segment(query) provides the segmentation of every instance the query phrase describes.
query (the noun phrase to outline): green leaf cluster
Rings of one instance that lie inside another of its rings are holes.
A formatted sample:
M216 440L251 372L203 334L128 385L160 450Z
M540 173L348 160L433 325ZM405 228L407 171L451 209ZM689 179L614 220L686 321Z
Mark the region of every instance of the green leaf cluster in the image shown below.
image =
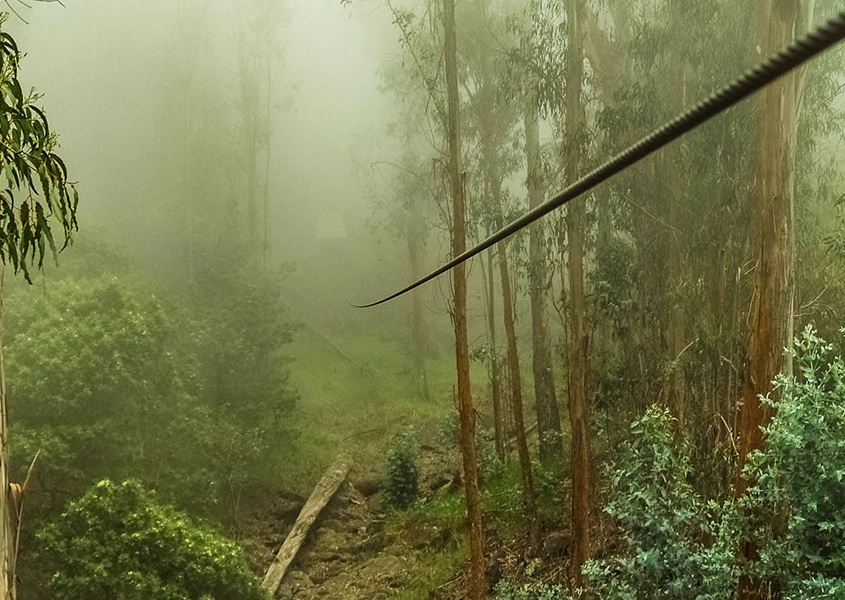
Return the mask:
M631 427L631 438L623 447L621 457L612 472L609 503L606 510L615 520L625 538L625 548L621 554L607 559L590 561L583 567L591 588L600 598L626 600L649 598L715 600L732 598L738 573L733 564L734 547L727 527L721 527L718 519L714 518L715 507L706 505L688 482L691 468L687 453L675 451L671 431L671 415L664 409L652 405Z
M524 586L517 586L501 580L495 587L493 591L493 600L568 600L573 597L561 585L541 585L532 587Z
M295 402L281 358L259 355L272 345L280 347L288 340L283 335L273 340L272 320L250 305L223 312L193 311L115 277L83 277L77 280L51 282L44 295L29 287L9 296L10 317L7 353L11 443L15 470L22 472L40 449L39 481L46 489L77 493L100 479L139 478L181 504L206 514L225 500L235 512L244 493L272 481L284 457L282 446L289 445L293 427L288 413Z
M38 534L39 545L49 557L55 570L51 582L53 596L56 600L85 598L91 600L118 598L125 600L146 600L151 597L166 600L266 600L267 596L260 588L240 549L212 528L192 521L185 514L161 503L135 480L119 484L104 479L71 504L57 520L43 527Z
M22 55L12 37L1 29L6 15L0 13L0 259L5 264L11 264L16 272L21 269L29 281L28 265L34 263L41 269L47 248L55 255L56 247L50 223L51 217L59 221L67 245L77 227L76 215L78 200L75 188L68 180L68 172L64 162L55 152L57 141L55 134L51 132L44 111L35 104L39 98L34 92L24 93L18 78L18 69Z
M746 519L745 535L760 547L760 562L748 566L751 571L777 584L787 598L835 597L832 591L845 592L845 362L833 353L833 346L820 338L809 325L795 341L795 377L778 377L773 394L764 400L777 411L766 431L766 449L750 456L743 474L753 482L740 506Z
M401 509L407 509L418 498L418 457L416 440L410 431L405 431L395 438L388 452L385 465L385 471L384 486L382 492L385 503L389 506Z
M667 411L653 406L631 426L631 437L612 471L608 511L625 537L626 547L618 556L588 562L584 569L591 588L599 597L611 599L664 598L731 599L740 572L771 583L786 599L839 598L845 594L845 361L809 326L794 343L796 376L779 376L773 393L763 400L774 408L774 418L765 430L766 449L751 454L743 472L750 486L742 499L719 506L704 503L690 484L691 469L687 451L678 451L672 439L671 418ZM759 560L738 565L734 557L741 542L751 543L759 552Z

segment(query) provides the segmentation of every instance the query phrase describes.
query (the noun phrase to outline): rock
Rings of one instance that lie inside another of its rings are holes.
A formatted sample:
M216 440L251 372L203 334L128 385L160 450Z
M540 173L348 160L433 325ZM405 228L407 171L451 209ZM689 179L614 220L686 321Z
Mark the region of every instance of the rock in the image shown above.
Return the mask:
M270 509L272 517L276 520L291 523L295 521L304 505L305 501L299 497L291 497L297 495L290 493L284 493L277 498Z
M432 479L427 486L429 491L434 493L440 491L440 490L452 485L455 479L454 475L439 474Z
M355 488L363 497L368 498L376 494L381 488L382 483L381 478L374 476L367 476L352 483Z
M430 549L441 549L445 544L449 536L448 530L442 527L422 522L407 525L403 533L404 538L412 548L417 550Z
M548 557L561 558L569 553L571 539L568 533L555 531L546 534L543 539L543 544L544 552Z
M374 557L362 564L358 572L358 575L362 581L383 585L393 588L400 587L408 583L411 578L410 571L406 561L399 557L389 554L385 554Z
M341 574L346 566L339 555L335 555L337 556L324 558L312 571L312 579L317 585L322 584L329 580L334 578Z
M368 500L367 505L370 512L374 514L382 514L383 510L382 502L379 494L371 496Z
M283 580L276 597L282 600L293 600L301 597L305 591L313 588L314 584L310 577L302 571L291 571L286 574Z

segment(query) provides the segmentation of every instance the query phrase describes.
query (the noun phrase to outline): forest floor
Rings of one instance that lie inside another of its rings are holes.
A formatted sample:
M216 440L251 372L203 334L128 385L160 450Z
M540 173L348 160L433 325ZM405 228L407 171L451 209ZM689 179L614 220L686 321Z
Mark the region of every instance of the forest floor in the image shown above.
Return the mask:
M276 598L303 600L341 600L374 599L413 600L461 598L463 570L467 561L464 506L459 477L459 458L455 442L448 439L455 424L451 396L451 356L445 356L428 364L432 400L420 400L410 380L405 353L381 340L362 343L360 337L326 340L323 335L303 328L296 336L291 347L291 377L302 397L300 410L307 416L300 435L300 452L291 459L290 473L280 487L285 490L249 518L240 539L257 570L266 569L292 527L313 485L340 451L353 457L353 470L316 521L284 578ZM512 463L488 482L482 495L487 532L488 580L494 582L502 578L531 584L561 581L565 567L569 535L559 527L565 510L555 491L547 506L541 543L529 552L523 526L518 472ZM419 445L419 501L406 511L388 510L378 494L386 452L395 433L411 430ZM477 381L484 381L483 366L475 365Z
M275 597L287 600L425 600L456 600L461 598L463 570L466 563L464 508L460 490L457 454L428 441L436 437L432 429L417 433L423 440L420 446L420 500L407 511L388 510L382 504L378 490L380 483L379 465L358 463L313 526ZM494 582L502 578L531 585L561 581L566 568L569 535L555 526L546 527L542 542L529 552L527 541L516 524L502 525L514 516L514 510L500 508L505 514L488 514L487 554L488 580ZM284 540L305 500L303 496L290 493L281 496L263 513L254 517L249 548L254 562L267 567ZM518 496L509 484L495 493Z
M286 574L276 598L310 600L314 599L341 600L404 598L449 598L449 584L457 581L464 555L458 532L445 524L429 522L417 513L389 511L382 504L378 490L380 486L380 465L356 462L355 467L312 527L303 546ZM287 492L270 505L265 512L254 517L247 546L254 561L267 566L290 530L305 500L302 495ZM421 452L421 489L427 493L448 493L457 481L457 463L452 455L425 444ZM432 579L442 588L440 596L436 590L413 591L421 585L430 585ZM425 584L419 581L421 575L426 578Z

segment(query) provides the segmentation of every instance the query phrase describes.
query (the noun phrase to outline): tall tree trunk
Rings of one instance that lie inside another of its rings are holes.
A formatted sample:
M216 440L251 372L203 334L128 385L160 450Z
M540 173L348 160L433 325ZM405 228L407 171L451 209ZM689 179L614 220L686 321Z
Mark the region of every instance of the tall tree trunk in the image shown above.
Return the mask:
M484 541L478 485L478 467L475 442L475 413L471 396L466 309L467 298L465 265L460 264L453 271L453 310L452 315L456 344L456 365L458 384L458 405L460 425L459 442L461 448L464 473L464 487L469 525L470 560L466 594L468 600L483 600L487 598L487 589L485 577ZM455 16L454 0L443 0L443 21L445 40L445 70L448 99L448 133L450 164L450 179L453 202L451 249L453 257L465 252L465 215L461 152Z
M547 310L546 291L549 281L544 239L544 226L542 220L534 223L530 229L529 252L529 291L532 325L532 362L540 459L546 461L560 458L562 451L562 439L559 407L555 392ZM536 93L528 92L524 102L524 124L526 139L527 186L530 209L542 204L544 197L540 151L539 124Z
M514 304L511 288L506 247L505 242L500 242L497 247L502 288L504 321L507 340L507 358L511 389L511 399L521 476L523 500L523 505L528 523L530 543L534 545L537 540L537 515L530 455L527 443L524 420L521 379L515 325Z
M772 409L760 401L759 396L772 392L771 382L776 375L789 369L783 349L791 345L793 314L794 276L794 259L793 206L795 149L801 77L794 72L761 91L761 118L756 146L756 180L752 197L754 220L752 238L757 257L747 345L740 423L739 468L743 465L749 453L764 446L762 429L771 421ZM769 0L760 4L756 44L763 56L768 56L789 42L796 36L802 15L801 0ZM744 576L740 582L739 598L746 599L763 597L760 582ZM741 551L748 560L757 559L757 550L752 544L744 543ZM740 476L737 481L736 494L742 496L750 483Z
M686 345L686 324L682 293L684 240L680 215L682 203L685 197L686 181L680 143L676 142L663 149L658 159L662 164L664 201L667 205L668 226L664 234L667 238L668 265L667 308L667 343L668 357L672 364L666 386L667 403L677 420L680 430L684 429L687 417L685 373L681 361ZM669 92L669 105L672 113L682 110L685 104L685 81L683 71L683 58L676 52L670 52L671 70Z
M425 359L430 349L431 342L428 325L425 316L423 291L415 290L410 295L410 325L413 347L413 362L417 389L420 396L426 399L430 398ZM412 201L407 247L411 279L415 280L423 274L422 259L425 246L424 220L419 198L415 197Z
M14 542L15 536L12 527L12 514L13 506L10 501L9 460L7 420L7 403L4 356L5 310L4 304L5 288L4 283L5 267L0 264L0 485L3 489L0 493L0 570L0 599L4 600L9 599L14 600L16 596L16 588L14 566Z
M488 279L486 296L487 302L488 335L490 349L489 368L493 409L495 448L500 459L505 460L505 427L502 406L501 382L496 335L495 300L495 287L493 257L493 251L491 247L487 252L488 267L487 272Z
M591 462L587 381L588 359L588 336L586 328L586 297L584 279L584 267L586 212L586 202L582 199L569 204L567 208L566 227L568 242L568 266L569 282L567 342L569 403L570 407L571 445L572 541L572 575L577 587L584 584L581 568L590 555L590 520L592 508ZM576 178L581 166L586 117L582 101L582 87L584 54L579 14L583 6L580 0L565 0L569 32L569 52L567 69L564 126L567 142L564 153L564 161L569 179Z

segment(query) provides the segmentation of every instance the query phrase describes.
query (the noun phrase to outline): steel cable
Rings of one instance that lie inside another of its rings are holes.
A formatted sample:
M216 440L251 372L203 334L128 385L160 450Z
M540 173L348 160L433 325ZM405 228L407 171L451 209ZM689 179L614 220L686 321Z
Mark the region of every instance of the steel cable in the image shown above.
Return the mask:
M845 11L841 11L838 15L808 34L798 39L786 48L705 99L580 178L553 197L523 215L487 238L430 273L389 296L371 303L353 306L357 308L368 308L390 301L428 282L527 226L554 210L588 191L734 105L814 57L830 48L845 38Z

